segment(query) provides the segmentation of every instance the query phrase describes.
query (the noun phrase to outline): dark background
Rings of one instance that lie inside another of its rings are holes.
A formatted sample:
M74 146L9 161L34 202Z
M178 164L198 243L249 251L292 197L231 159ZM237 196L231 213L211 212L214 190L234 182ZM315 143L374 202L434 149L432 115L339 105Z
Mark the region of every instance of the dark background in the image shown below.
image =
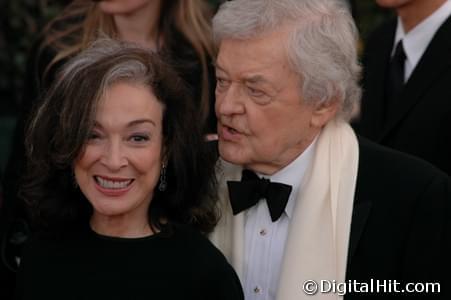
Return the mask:
M0 180L9 154L12 134L19 108L23 89L23 81L28 52L31 45L40 31L47 22L61 10L60 9L71 0L0 0L0 123ZM391 14L377 7L374 0L350 0L355 18L363 41L371 30ZM215 6L222 0L208 0ZM362 41L359 48L364 47Z

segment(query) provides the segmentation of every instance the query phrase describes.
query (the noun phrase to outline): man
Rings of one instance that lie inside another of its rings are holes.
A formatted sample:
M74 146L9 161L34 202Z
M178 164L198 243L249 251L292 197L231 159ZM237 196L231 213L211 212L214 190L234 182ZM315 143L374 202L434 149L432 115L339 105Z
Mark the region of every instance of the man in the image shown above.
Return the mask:
M364 67L362 109L361 117L355 127L357 132L383 145L423 158L451 175L451 91L450 87L451 77L451 0L376 0L379 6L396 10L397 18L386 22L373 33L366 44L363 63Z
M323 299L338 298L337 287L331 292L334 283L342 283L339 289L343 293L343 283L350 281L370 284L371 278L387 280L430 282L444 281L449 254L449 212L451 184L448 177L427 163L381 147L357 137L347 123L358 105L360 94L356 46L357 36L355 26L347 9L339 0L236 0L224 3L213 20L214 34L219 50L216 62L216 113L218 118L219 152L222 158L220 165L220 193L223 217L211 238L234 266L241 279L246 299L310 299L312 279L318 284L317 297ZM348 299L367 299L369 294L357 293L347 295ZM383 297L394 297L387 290Z

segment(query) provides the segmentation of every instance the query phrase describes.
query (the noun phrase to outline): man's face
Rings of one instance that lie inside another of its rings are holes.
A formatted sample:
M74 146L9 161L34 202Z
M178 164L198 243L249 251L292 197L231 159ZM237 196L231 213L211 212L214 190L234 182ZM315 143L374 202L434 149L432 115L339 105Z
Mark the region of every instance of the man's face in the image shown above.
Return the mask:
M227 161L264 174L273 174L287 165L307 148L327 120L323 116L319 116L314 106L305 103L301 97L300 76L291 70L286 56L285 43L288 34L287 30L282 29L260 37L246 40L226 39L221 42L216 65L217 84L216 89L216 103L215 108L218 119L219 151L222 158Z
M413 2L417 1L419 0L376 0L376 2L380 7L394 9L398 9L404 6ZM430 0L426 0L428 1Z

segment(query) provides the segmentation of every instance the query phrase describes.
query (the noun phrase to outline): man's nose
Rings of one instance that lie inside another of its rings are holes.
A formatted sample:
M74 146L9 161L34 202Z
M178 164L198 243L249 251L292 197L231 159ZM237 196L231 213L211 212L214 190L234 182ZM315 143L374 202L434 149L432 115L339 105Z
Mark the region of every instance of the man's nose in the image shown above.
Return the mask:
M239 83L232 83L226 90L216 93L216 113L217 117L224 116L228 116L236 114L240 114L244 113L243 97Z

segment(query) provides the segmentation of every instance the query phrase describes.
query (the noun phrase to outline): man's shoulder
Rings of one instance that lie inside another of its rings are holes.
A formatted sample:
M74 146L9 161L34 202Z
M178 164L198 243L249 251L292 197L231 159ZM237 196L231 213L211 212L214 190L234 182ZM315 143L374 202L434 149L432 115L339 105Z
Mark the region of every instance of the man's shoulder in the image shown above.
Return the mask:
M358 138L359 144L359 164L358 179L361 181L373 181L382 188L386 185L399 188L408 187L412 189L423 187L434 182L440 182L449 186L451 181L449 177L443 172L431 164L421 159L408 154L397 151L377 144L359 136Z

